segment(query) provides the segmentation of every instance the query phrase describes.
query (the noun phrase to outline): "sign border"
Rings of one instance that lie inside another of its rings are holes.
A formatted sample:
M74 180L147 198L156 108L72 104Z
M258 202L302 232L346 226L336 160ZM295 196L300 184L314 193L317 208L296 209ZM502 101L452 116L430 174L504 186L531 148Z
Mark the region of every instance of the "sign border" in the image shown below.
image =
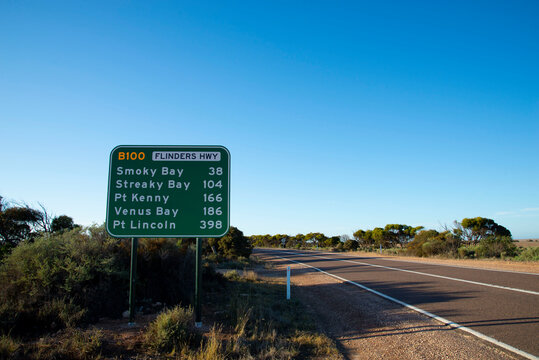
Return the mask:
M230 151L225 146L219 145L118 145L111 150L109 157L109 171L108 176L107 199L105 226L107 233L111 236L117 238L131 238L135 237L140 238L218 238L226 235L230 229L230 197L231 159ZM209 236L204 234L176 235L114 235L109 229L109 212L110 194L113 153L118 149L123 147L130 148L170 148L179 149L183 148L218 149L224 150L228 156L228 187L227 208L227 226L221 235L211 235Z

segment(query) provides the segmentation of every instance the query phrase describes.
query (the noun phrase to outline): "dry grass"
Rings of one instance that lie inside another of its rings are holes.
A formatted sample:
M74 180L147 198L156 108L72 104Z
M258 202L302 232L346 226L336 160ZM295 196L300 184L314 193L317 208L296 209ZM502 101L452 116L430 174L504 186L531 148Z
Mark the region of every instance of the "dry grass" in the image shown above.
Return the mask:
M539 247L539 239L521 239L523 240L518 240L515 242L517 246L520 246L525 248L530 247Z
M0 359L10 359L8 358L17 352L17 351L20 347L21 346L19 342L6 335L1 335L0 338Z
M58 335L41 338L40 341L36 344L34 349L29 348L25 358L34 359L71 359L78 360L97 359L101 358L101 352L104 339L103 332L98 329L93 329L83 330L76 328L69 328L64 330Z
M255 282L258 280L258 276L255 271L251 270L246 270L243 275L243 276L246 280Z
M323 356L330 359L338 359L340 355L335 346L334 342L326 336L322 334L315 334L307 332L302 331L298 331L290 340L301 349L309 349L311 353L316 356Z
M226 359L226 355L223 350L222 333L222 328L218 326L211 327L211 329L206 342L201 346L200 350L190 354L186 354L186 360L222 360Z

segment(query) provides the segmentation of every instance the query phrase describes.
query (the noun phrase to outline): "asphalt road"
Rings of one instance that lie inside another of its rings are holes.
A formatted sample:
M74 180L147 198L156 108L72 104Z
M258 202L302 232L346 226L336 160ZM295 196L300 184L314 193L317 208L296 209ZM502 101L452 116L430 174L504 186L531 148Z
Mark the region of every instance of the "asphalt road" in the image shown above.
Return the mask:
M286 261L302 263L340 278L368 288L474 331L524 352L531 358L539 357L539 274L533 274L458 267L396 260L389 258L354 256L348 254L280 249L255 249L254 253L261 253Z

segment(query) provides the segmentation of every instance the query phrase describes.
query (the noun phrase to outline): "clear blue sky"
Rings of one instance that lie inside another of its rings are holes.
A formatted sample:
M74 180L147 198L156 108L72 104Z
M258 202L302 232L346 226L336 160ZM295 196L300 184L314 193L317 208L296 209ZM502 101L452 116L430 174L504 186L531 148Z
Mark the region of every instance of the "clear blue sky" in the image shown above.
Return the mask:
M54 215L68 214L81 224L102 223L105 218L109 153L117 144L225 145L232 155L231 222L247 234L323 232L327 235L351 234L355 230L400 223L438 229L464 217L487 216L510 229L515 238L539 237L539 1L344 1L340 2L246 1L207 2L195 1L4 1L0 2L0 140L0 195L12 200L44 204Z

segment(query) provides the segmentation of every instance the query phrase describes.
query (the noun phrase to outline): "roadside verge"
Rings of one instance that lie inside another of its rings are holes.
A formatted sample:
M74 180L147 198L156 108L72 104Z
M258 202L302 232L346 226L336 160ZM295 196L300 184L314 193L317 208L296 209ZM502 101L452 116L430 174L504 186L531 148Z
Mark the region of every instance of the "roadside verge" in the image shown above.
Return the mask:
M286 266L291 266L293 283L292 296L296 297L316 315L318 326L336 341L347 359L454 359L521 359L521 357L468 334L421 315L411 310L372 294L360 288L323 274L305 266L261 254L259 259L271 262L274 266L274 271L284 277Z

